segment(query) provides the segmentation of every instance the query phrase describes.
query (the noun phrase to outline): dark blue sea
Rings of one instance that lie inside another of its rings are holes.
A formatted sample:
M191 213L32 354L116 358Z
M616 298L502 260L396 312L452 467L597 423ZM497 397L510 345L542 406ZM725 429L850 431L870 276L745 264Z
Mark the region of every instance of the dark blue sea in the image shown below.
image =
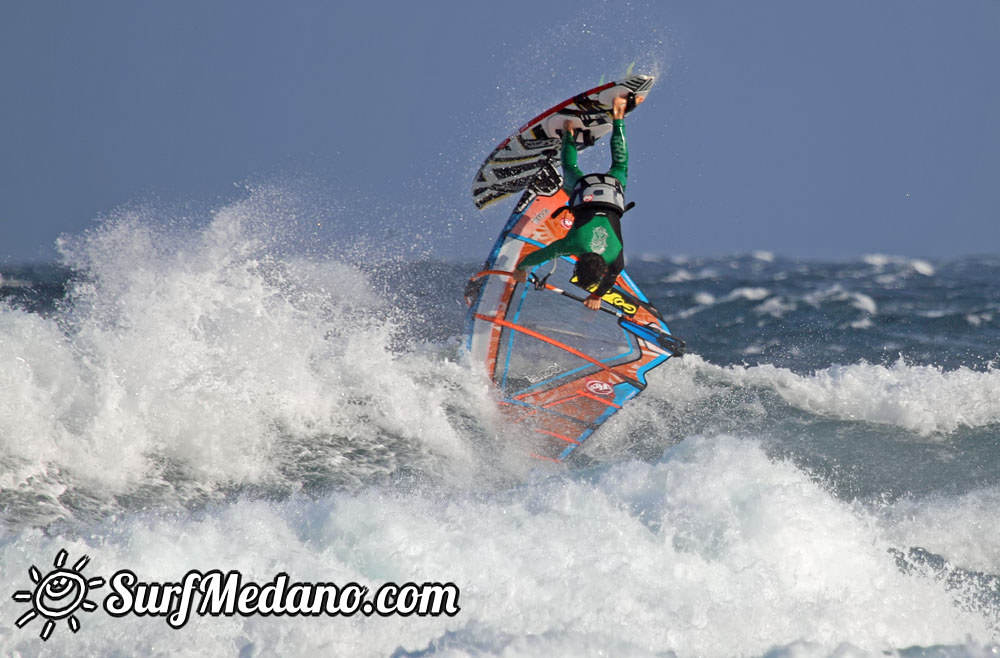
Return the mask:
M689 350L650 374L648 388L589 440L577 461L561 468L527 459L497 411L495 392L464 356L464 282L481 261L360 261L333 251L307 254L286 247L249 204L235 204L184 230L160 231L142 217L120 216L61 243L58 264L0 267L0 653L5 655L698 656L982 656L1000 650L1000 256L974 256L942 261L876 254L831 263L764 253L629 260L630 272ZM189 569L235 571L264 583L281 571L302 582L453 582L462 591L458 615L318 618L271 615L198 617L178 631L157 616L112 617L99 606L110 585L89 592L99 609L77 612L77 633L61 618L42 642L43 618L13 625L33 604L12 597L33 585L32 564L45 574L63 548L71 561L88 554L87 577L130 569L147 580L178 582Z

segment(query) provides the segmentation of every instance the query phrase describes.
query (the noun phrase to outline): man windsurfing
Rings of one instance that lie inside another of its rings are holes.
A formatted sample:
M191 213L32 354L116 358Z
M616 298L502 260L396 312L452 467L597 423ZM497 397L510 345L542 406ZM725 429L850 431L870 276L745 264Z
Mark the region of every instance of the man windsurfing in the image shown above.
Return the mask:
M612 166L607 172L584 175L577 165L578 154L573 135L573 121L567 120L563 129L561 158L564 180L563 187L569 195L569 210L574 214L574 223L566 236L524 257L518 264L513 273L514 280L524 284L530 269L556 257L574 255L578 257L574 272L578 285L586 289L596 286L584 302L587 309L596 310L600 309L602 296L610 291L618 275L624 267L623 242L620 223L625 210L624 191L627 183L628 159L624 119L628 104L627 96L615 98L612 108L613 125L610 143ZM644 98L635 98L635 103L640 104Z

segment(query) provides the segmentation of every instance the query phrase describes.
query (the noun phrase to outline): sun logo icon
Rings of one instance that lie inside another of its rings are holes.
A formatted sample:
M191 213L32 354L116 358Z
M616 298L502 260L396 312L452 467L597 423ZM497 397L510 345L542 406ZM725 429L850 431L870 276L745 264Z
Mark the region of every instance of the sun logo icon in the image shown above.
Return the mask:
M89 612L94 611L98 606L87 598L90 589L104 586L104 578L85 579L81 572L89 562L89 556L83 556L69 569L64 568L68 557L68 552L64 549L59 551L54 561L55 569L43 577L38 569L33 565L29 568L29 575L35 586L34 590L19 590L12 597L14 601L31 603L32 607L14 623L20 629L39 615L46 620L39 637L46 642L53 632L57 621L67 619L69 627L74 633L80 629L80 623L74 613L79 609Z

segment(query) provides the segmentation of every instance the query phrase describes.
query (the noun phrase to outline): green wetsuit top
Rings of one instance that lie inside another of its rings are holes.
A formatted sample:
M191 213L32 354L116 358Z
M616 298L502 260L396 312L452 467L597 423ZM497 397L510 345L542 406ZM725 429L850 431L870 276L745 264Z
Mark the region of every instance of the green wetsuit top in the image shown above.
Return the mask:
M619 217L613 223L604 210L599 210L591 219L579 226L575 223L565 237L524 257L517 265L517 270L526 270L557 257L567 255L580 255L591 252L598 253L614 272L614 277L621 271L623 246L617 226ZM625 187L627 183L628 159L624 120L614 119L610 145L612 158L612 166L607 173L615 178ZM564 130L561 156L564 179L563 189L569 193L584 174L577 165L578 153L571 133Z

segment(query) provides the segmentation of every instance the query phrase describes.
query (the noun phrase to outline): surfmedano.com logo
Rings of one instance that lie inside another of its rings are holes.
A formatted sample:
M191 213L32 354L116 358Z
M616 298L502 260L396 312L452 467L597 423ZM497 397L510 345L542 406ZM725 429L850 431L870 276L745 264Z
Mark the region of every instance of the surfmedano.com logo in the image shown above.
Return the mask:
M40 635L42 641L48 641L58 621L66 619L71 630L75 633L80 629L80 623L75 614L80 609L89 612L96 610L97 604L87 598L90 589L101 587L104 583L104 578L85 579L81 573L90 560L86 555L81 558L69 569L65 569L68 553L64 548L58 552L53 564L55 569L43 577L38 569L33 564L29 570L29 577L35 585L34 590L20 590L14 593L13 600L19 602L30 602L32 607L14 623L18 628L22 628L34 619L40 616L45 619Z
M372 592L369 588L353 582L342 586L331 583L292 582L286 572L279 573L263 585L245 579L239 571L190 571L178 582L141 581L133 571L125 569L116 572L107 582L110 590L103 600L103 609L114 618L128 615L163 617L171 628L182 629L194 614L201 616L265 615L282 616L383 616L455 616L459 611L459 588L453 583L385 583ZM31 603L30 607L14 624L21 629L37 617L45 619L39 636L46 642L60 621L66 619L71 632L77 633L82 627L76 611L94 612L98 605L88 598L90 591L106 585L103 578L85 578L81 573L91 559L85 555L67 569L68 551L59 551L53 563L55 569L43 576L37 567L31 566L28 573L35 589L19 590L13 594L13 601Z

